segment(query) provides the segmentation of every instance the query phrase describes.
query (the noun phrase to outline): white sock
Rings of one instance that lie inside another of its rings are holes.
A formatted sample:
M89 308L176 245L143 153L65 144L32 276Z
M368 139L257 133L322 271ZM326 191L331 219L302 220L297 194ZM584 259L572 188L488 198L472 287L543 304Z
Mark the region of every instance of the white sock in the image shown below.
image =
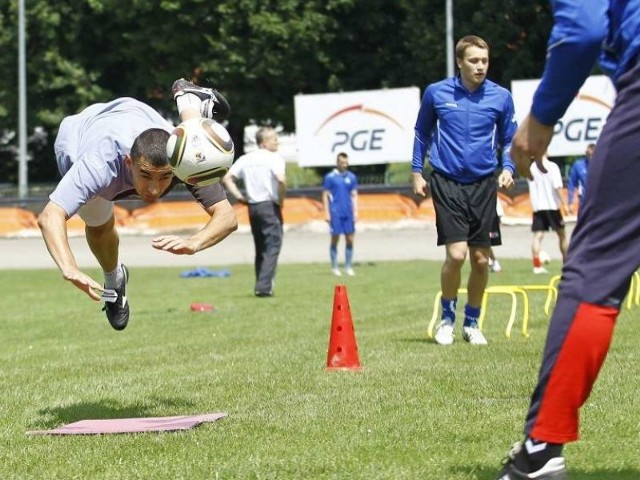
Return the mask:
M105 284L106 288L114 289L120 286L124 280L124 275L122 267L119 262L117 268L111 272L104 272Z
M184 93L175 99L179 115L182 115L183 111L188 108L197 110L200 113L202 100L194 94L190 93Z

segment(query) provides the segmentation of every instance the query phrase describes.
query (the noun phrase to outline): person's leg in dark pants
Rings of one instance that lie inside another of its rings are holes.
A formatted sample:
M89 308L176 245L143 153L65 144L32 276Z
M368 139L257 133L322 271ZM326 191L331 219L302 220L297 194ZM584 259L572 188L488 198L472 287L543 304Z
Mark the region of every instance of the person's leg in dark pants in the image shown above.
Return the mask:
M251 230L254 242L255 253L254 260L254 269L256 284L259 277L262 266L264 255L264 240L262 230L262 220L256 203L249 206L249 214Z
M260 224L262 244L262 254L260 267L257 272L256 283L255 289L256 293L273 294L273 281L275 277L279 254L282 246L283 234L283 224L281 210L277 204L269 202L264 202L256 205L257 215L260 219Z

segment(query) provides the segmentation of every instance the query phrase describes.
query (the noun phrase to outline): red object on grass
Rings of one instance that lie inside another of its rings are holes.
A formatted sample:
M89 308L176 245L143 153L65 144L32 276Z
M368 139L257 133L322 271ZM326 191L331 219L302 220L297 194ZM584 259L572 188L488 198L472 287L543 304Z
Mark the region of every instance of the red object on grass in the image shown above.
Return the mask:
M214 311L214 306L208 303L192 303L190 307L191 311L198 312L210 312Z

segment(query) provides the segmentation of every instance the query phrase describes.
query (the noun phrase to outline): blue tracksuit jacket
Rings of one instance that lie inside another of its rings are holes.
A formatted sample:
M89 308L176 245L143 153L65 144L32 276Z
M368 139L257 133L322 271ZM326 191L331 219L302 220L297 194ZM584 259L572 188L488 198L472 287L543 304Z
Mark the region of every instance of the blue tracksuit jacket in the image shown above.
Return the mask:
M498 165L496 152L499 145L503 147L502 167L514 173L514 167L509 154L512 139L517 127L514 117L514 107L510 92L486 78L482 85L473 92L469 92L462 83L460 77L458 75L427 86L424 94L416 123L412 167L412 172L422 172L425 155L429 150L429 162L433 169L458 182L468 184L493 174Z

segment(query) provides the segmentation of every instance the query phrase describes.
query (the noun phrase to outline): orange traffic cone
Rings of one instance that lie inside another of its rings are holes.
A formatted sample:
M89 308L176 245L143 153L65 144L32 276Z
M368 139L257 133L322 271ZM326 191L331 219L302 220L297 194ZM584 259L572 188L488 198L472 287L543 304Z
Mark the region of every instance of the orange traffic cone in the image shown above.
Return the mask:
M332 321L327 362L327 369L361 369L353 324L351 315L346 286L342 285L335 286Z

